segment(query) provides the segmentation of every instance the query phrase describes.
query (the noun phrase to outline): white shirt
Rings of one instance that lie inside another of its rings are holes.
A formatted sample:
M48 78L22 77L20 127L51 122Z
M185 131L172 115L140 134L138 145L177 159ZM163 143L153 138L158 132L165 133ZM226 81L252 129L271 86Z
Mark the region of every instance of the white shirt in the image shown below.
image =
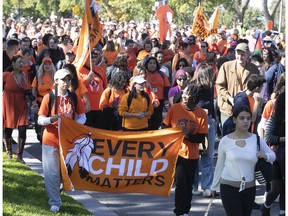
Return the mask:
M220 187L220 182L221 178L229 181L236 182L241 182L243 176L245 177L245 181L248 182L255 180L254 172L256 164L258 160L257 155L257 138L255 134L253 135L246 139L245 138L246 144L243 148L236 145L236 140L228 138L228 136L223 137L219 143L218 152L218 159L216 164L214 176L212 185L211 190L217 191ZM267 161L272 163L276 158L275 154L268 146L263 139L260 138L260 151L265 152L267 157Z

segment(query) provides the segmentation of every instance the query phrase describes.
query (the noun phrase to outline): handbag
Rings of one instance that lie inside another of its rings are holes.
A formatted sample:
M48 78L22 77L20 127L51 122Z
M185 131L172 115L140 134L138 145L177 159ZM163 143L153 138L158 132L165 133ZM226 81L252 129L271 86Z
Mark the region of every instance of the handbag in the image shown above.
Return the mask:
M258 160L255 167L255 177L259 184L263 184L271 182L272 178L272 165L269 161L268 163L264 158L258 158ZM260 151L260 138L257 134L257 150Z

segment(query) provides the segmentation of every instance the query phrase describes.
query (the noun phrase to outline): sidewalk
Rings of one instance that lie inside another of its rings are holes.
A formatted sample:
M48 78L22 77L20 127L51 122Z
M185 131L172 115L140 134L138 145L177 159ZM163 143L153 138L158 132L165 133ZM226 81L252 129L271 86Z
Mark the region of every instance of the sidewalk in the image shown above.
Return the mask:
M150 215L173 216L174 198L174 188L173 186L170 197L164 197L142 194L107 193L86 191L67 191L66 193L78 202L80 203L89 211L94 215L101 216L140 216ZM41 146L36 138L35 133L33 129L27 129L27 140L23 157L27 165L33 170L43 176L42 163ZM198 216L223 216L226 215L219 197L213 200L209 198L205 198L201 196L193 196L192 205L189 215ZM260 204L263 202L264 187L257 185L256 202ZM274 203L271 210L271 216L275 216L278 215L279 209L279 203ZM260 216L260 211L258 210L253 210L251 216ZM14 130L12 135L15 140L17 140L17 130ZM16 150L16 145L13 145L13 149Z

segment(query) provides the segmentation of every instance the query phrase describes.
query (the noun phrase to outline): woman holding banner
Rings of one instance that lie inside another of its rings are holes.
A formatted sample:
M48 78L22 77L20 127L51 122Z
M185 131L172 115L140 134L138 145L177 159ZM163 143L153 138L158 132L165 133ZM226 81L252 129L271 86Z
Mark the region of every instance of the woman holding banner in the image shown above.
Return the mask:
M179 152L179 156L177 161L175 175L175 204L174 213L177 215L188 215L191 207L192 193L192 188L199 156L199 149L198 144L205 141L205 137L208 132L208 116L204 110L196 105L199 100L199 87L194 84L189 84L184 90L182 96L182 102L172 105L163 121L163 127L176 127L178 126L183 127L184 138Z
M85 111L85 107L80 97L73 93L68 91L68 89L71 84L72 74L66 69L59 69L54 76L54 83L55 89L51 93L44 95L38 114L38 124L46 127L45 128L43 133L42 146L42 159L44 176L45 186L49 198L50 212L59 212L60 208L62 204L60 196L60 186L61 182L60 167L59 139L58 132L58 118L62 115L74 119L79 123L84 124L86 120Z

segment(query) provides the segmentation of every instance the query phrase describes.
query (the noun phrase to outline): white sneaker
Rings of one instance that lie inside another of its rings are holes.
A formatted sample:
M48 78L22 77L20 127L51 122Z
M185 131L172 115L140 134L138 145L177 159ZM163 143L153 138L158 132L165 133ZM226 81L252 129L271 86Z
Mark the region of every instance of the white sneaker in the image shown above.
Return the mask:
M265 204L266 200L266 199L268 192L265 191L264 195L263 196L263 200Z
M209 189L205 189L203 192L203 197L211 197L211 190Z
M201 196L202 194L202 192L195 189L193 189L192 192L193 195L197 196Z
M50 209L51 212L59 212L60 209L61 208L55 205L52 205Z

